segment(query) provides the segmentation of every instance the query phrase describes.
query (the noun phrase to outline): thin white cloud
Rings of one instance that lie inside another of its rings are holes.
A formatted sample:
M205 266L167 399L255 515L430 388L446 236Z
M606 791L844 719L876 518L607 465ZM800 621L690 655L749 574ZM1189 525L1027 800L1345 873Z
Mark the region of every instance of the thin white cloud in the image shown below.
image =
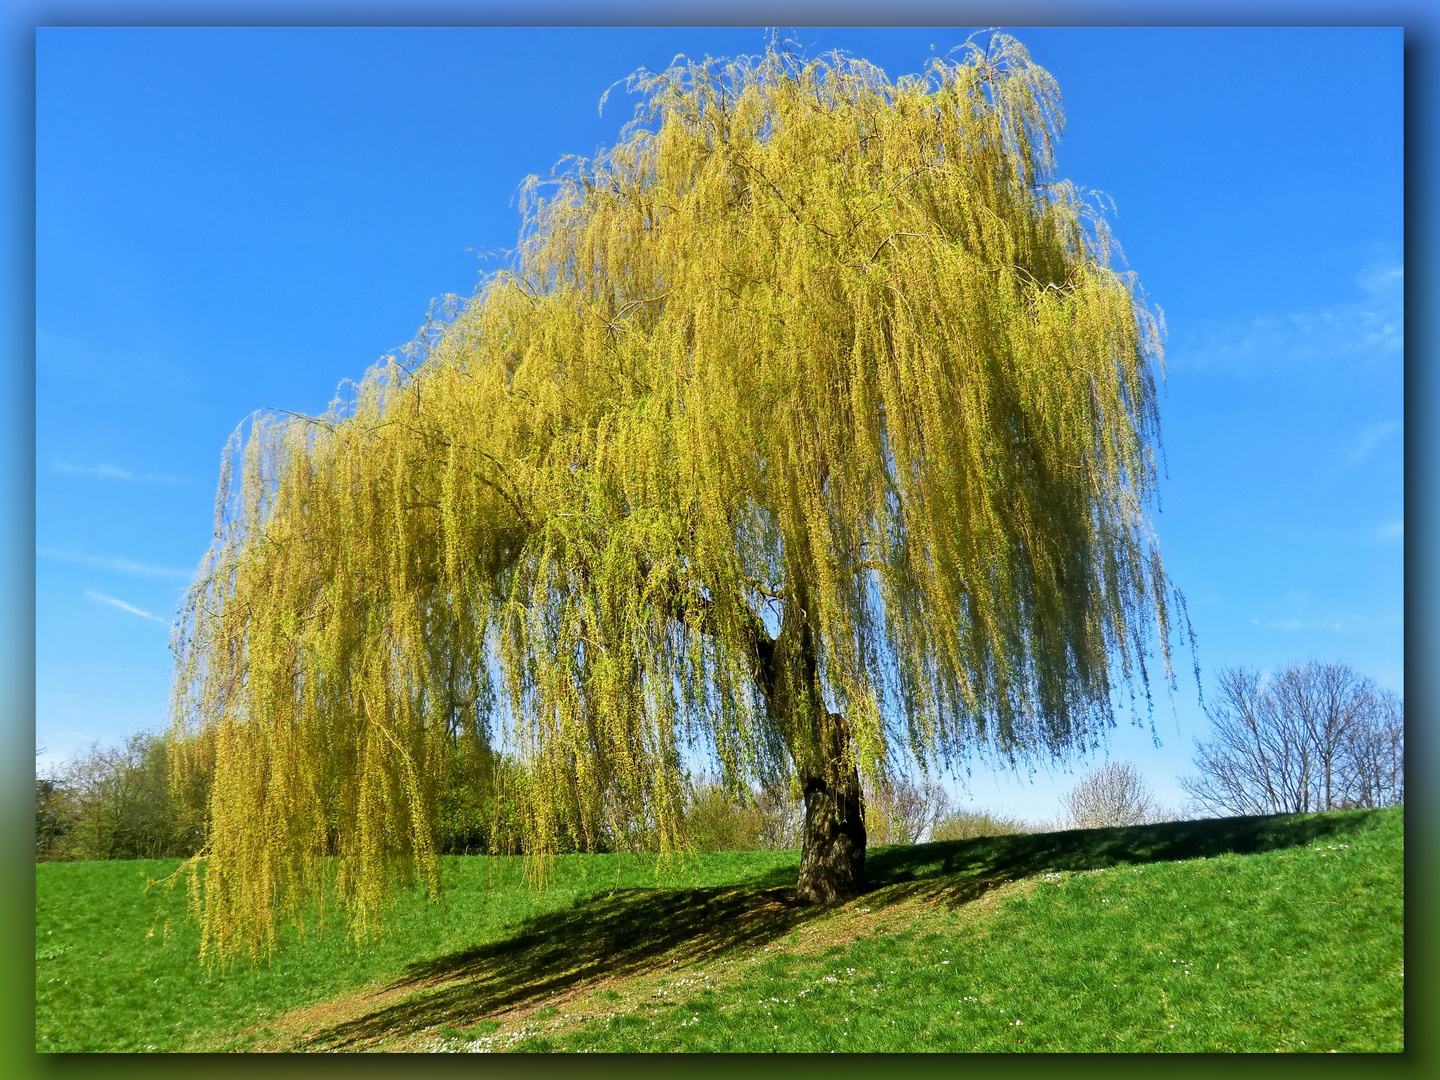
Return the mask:
M1287 620L1266 621L1263 625L1268 628L1277 629L1293 632L1304 630L1327 630L1341 633L1343 629L1340 623L1317 621ZM1259 619L1252 619L1252 625L1262 625Z
M1362 300L1313 311L1261 315L1247 321L1199 326L1187 340L1173 341L1166 359L1201 366L1217 365L1250 366L1284 363L1364 363L1400 359L1403 349L1403 267L1391 264L1367 269L1355 279L1366 295Z
M1369 425L1357 433L1347 444L1345 457L1350 467L1358 466L1391 435L1400 431L1400 424L1395 421L1386 421Z
M139 563L127 559L93 556L45 548L36 550L37 557L44 559L137 576L162 577L189 579L194 575L192 571L176 568Z
M1332 484L1340 482L1358 471L1366 461L1382 450L1393 463L1398 463L1401 451L1400 447L1391 445L1402 430L1400 422L1391 420L1378 422L1364 426L1339 442L1331 453L1316 467L1316 474L1322 481Z
M99 602L112 606L129 613L166 625L166 620L116 598L85 589L85 595Z
M1404 539L1404 521L1402 519L1387 524L1375 530L1374 535L1376 539L1383 541L1395 541Z
M76 466L63 461L56 461L53 468L55 472L70 475L83 475L115 480L172 483L178 482L176 478L167 476L135 473L106 463L95 466Z
M1397 264L1386 264L1366 268L1356 277L1356 281L1364 291L1372 295L1403 292L1404 268Z

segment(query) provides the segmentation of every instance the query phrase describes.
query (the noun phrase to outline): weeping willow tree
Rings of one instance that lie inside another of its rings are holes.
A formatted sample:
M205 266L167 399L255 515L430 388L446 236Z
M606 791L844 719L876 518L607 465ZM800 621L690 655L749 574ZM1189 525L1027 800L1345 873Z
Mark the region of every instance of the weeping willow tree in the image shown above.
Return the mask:
M862 60L765 57L675 65L631 80L644 101L614 148L527 189L515 262L421 335L419 351L382 363L325 416L257 415L224 455L215 539L178 624L175 723L188 745L208 746L215 770L201 896L205 947L220 956L272 948L279 925L319 897L339 898L359 932L374 927L397 876L439 888L435 811L453 739L496 747L519 763L512 792L527 851L541 857L562 842L683 851L683 778L698 761L738 792L778 778L804 794L800 898L814 902L852 895L864 886L864 782L881 782L902 758L941 767L977 750L1013 762L1093 744L1114 721L1112 693L1145 682L1147 644L1157 632L1168 674L1174 603L1145 514L1155 484L1157 327L1131 277L1116 270L1105 224L1055 172L1051 148L1062 123L1057 86L1014 40L999 38L896 83Z

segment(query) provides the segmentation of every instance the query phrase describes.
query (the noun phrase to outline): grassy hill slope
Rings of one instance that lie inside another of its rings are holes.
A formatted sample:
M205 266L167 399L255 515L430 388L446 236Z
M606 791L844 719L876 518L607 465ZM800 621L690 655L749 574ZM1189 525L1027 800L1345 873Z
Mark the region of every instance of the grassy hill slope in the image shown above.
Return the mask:
M128 863L48 864L37 867L37 1050L86 1049L767 1050L1150 1050L1403 1050L1403 810L1204 821L962 841L872 850L868 869L875 888L859 902L819 911L792 904L796 854L768 852L705 855L659 873L654 861L603 855L561 858L549 889L527 890L515 859L459 858L447 863L449 890L442 908L403 897L393 933L378 946L356 951L334 924L289 945L271 965L207 974L195 962L195 936L178 895L140 888L169 865Z

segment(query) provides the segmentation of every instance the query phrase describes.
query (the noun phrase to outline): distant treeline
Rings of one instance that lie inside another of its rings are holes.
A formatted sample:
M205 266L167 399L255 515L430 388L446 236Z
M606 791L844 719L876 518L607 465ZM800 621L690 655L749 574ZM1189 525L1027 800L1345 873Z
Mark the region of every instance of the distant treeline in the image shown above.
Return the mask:
M174 762L170 736L140 733L114 748L95 747L36 779L36 856L39 861L188 857L204 846L212 757L192 750ZM519 764L475 740L457 738L451 742L445 785L438 793L437 845L446 854L522 854L518 793L524 778ZM699 851L789 849L799 847L803 808L797 794L784 785L735 791L703 776L692 778L688 787L687 830L692 847ZM870 844L900 844L1029 831L1028 823L981 810L952 808L941 785L900 777L865 794L866 824ZM562 850L602 852L646 847L644 833L619 836L604 829L587 833L573 826L562 837Z
M1268 676L1241 668L1222 670L1210 706L1211 738L1195 743L1197 775L1181 779L1192 805L1182 809L1160 807L1129 763L1113 763L1090 774L1065 796L1057 820L1036 824L974 808L954 808L940 784L901 775L863 793L869 845L903 844L1057 829L1120 826L1190 815L1259 815L1399 804L1404 802L1404 701L1342 663L1313 661ZM38 860L188 857L203 847L214 756L200 743L176 757L169 736L141 733L115 748L98 747L36 779L36 852ZM444 785L428 797L436 799L437 845L445 854L522 854L519 793L527 779L517 759L497 754L480 735L458 733L448 741ZM803 810L798 794L785 784L736 790L701 775L687 783L686 829L692 848L701 851L799 848ZM560 839L561 852L655 849L643 822L612 829L602 807L569 805Z
M36 778L36 855L38 861L179 857L189 857L203 849L214 760L204 746L191 746L177 758L170 736L140 732L117 747L92 746L91 750ZM514 793L518 770L483 747L452 741L445 786L436 796L439 806L437 843L445 853L521 853ZM571 837L568 850L602 849L605 844L578 844Z
M39 861L189 856L203 844L209 776L196 774L191 784L172 786L169 740L161 736L140 732L117 747L95 747L36 780L36 856Z

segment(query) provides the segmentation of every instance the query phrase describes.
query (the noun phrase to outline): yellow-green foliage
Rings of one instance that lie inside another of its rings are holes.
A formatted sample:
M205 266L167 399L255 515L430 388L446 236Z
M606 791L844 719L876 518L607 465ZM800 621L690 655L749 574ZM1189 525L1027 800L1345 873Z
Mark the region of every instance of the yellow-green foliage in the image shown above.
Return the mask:
M1053 172L1051 144L1061 122L1057 87L1014 41L1002 38L896 84L864 61L764 58L688 63L633 81L646 98L617 147L528 192L518 260L430 333L413 365L390 359L324 418L259 416L227 452L217 508L217 540L190 594L177 644L176 725L209 734L215 773L203 884L205 946L221 957L272 946L278 919L321 895L339 896L359 932L374 926L394 869L438 888L434 824L448 741L458 733L503 747L523 762L515 792L528 852L552 851L566 831L580 843L683 849L684 769L703 758L733 787L817 767L816 715L843 714L856 767L874 779L900 751L934 763L978 747L1011 758L1091 741L1109 722L1113 673L1144 675L1142 645L1153 628L1168 636L1167 585L1142 512L1154 485L1156 327L1130 278L1112 269L1105 226ZM809 684L761 692L756 649L783 625L803 626L814 660Z

